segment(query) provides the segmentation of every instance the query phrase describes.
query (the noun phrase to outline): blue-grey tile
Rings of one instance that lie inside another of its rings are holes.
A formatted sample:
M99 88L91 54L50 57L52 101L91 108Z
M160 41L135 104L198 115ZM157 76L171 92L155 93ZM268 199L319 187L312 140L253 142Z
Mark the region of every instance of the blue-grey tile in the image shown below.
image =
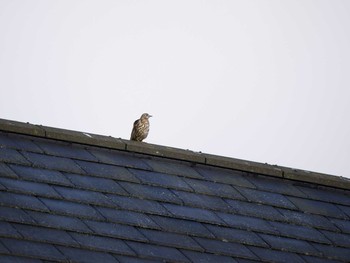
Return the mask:
M213 182L188 178L183 178L184 181L193 189L195 193L198 193L222 197L235 199L244 200L246 199L232 186L228 184L218 183Z
M35 222L26 212L19 208L13 208L5 207L1 207L0 219L9 221L10 222L30 223L34 223Z
M85 176L73 174L65 174L65 175L76 187L85 189L90 190L98 191L108 193L114 193L123 195L127 195L127 192L115 181L110 179L102 178L98 178L86 175Z
M11 252L1 243L1 239L0 241L0 254L5 253L7 254Z
M10 250L12 254L14 254L32 257L37 258L52 260L65 260L65 257L54 246L50 244L39 243L30 241L19 240L15 239L4 238L0 238L0 241Z
M332 241L332 243L338 246L341 246L350 248L350 234L344 234L327 231L323 230L324 231L321 231L328 239Z
M21 208L34 210L41 211L49 211L48 209L37 197L33 196L24 195L11 193L9 192L0 192L0 204L1 204L12 207L19 207Z
M146 229L140 229L140 231L150 242L158 245L162 245L179 248L182 248L200 251L204 251L202 247L192 238L186 235L171 233L163 231L152 230Z
M88 233L92 232L80 219L66 216L56 215L46 213L42 213L29 211L27 212L30 216L30 217L34 219L38 225L54 228L61 229L70 230Z
M153 171L161 173L176 175L193 178L201 179L204 177L203 176L199 174L196 170L187 163L178 161L165 160L161 159L156 159L152 160L146 160L147 164L148 164L152 167Z
M267 243L272 247L270 248L281 250L306 254L311 255L321 255L315 248L306 241L300 240L298 240L294 238L287 238L278 236L262 234L259 234L265 241Z
M8 135L1 132L0 135L0 148L11 148L18 149L18 146L13 139L9 138L9 136Z
M92 175L99 177L101 177L130 182L139 182L139 180L131 173L124 167L121 167L113 165L109 165L100 163L83 161L76 161L79 165L87 174Z
M9 148L19 149L20 150L38 152L42 152L42 150L30 139L34 137L17 135L15 134L9 134L6 139L5 136L0 136L0 145L2 144Z
M299 226L290 224L286 224L277 222L270 222L271 225L277 230L280 235L288 237L295 238L317 242L330 244L329 240L319 231L313 228L303 226Z
M109 252L114 253L126 255L135 255L135 253L126 245L124 241L114 238L104 237L86 234L81 234L72 232L71 235L80 245L82 247L105 252Z
M288 197L301 211L308 212L308 213L321 215L338 218L345 219L350 219L343 212L334 205L330 203L322 202L313 200L297 198L295 197Z
M290 222L294 224L298 224L305 225L328 230L337 231L338 229L337 228L330 220L323 216L319 215L308 214L306 213L295 211L283 209L278 209L280 213L284 215L285 221Z
M42 198L40 198L41 200L50 210L52 212L65 215L76 216L74 217L90 218L99 220L103 220L104 219L102 215L95 209L91 206L88 205L75 203L62 200L57 200Z
M255 186L245 178L246 174L246 173L238 171L235 171L227 169L218 168L203 166L196 166L196 170L205 178L210 181L223 183L225 184L229 184L237 186L247 187L251 188L255 188Z
M219 224L223 224L223 221L217 216L212 212L207 210L185 206L181 206L172 204L163 204L168 211L176 217L180 218L197 220L199 221L213 223Z
M303 192L304 192L307 197L311 199L322 201L335 203L337 204L350 205L350 195L346 195L344 192L337 190L324 188L318 187L320 188L314 188L303 186L298 186L299 189Z
M4 221L0 221L0 236L4 237L8 237L21 238L21 236L13 226L13 225L9 223ZM2 209L1 207L0 209Z
M346 233L350 233L350 222L349 220L345 220L331 219L331 220L342 232Z
M194 221L185 220L159 216L150 216L152 220L160 226L163 231L167 231L184 234L194 236L196 236L214 238L214 235L210 232L209 232L207 228L202 225L204 224Z
M113 222L124 224L127 224L137 226L153 228L157 229L159 226L153 222L151 218L143 213L139 213L130 211L126 211L115 209L96 207L101 214L109 220Z
M132 210L132 211L148 213L152 214L167 215L169 214L165 208L160 204L156 201L151 201L128 197L109 194L108 195L108 196L113 203L118 207L125 210Z
M250 246L249 249L262 260L264 261L271 262L294 263L304 263L304 260L297 254L288 252L273 250L268 248L264 248L254 247Z
M65 199L70 201L74 201L79 203L92 204L104 206L113 206L113 202L105 195L99 192L90 191L86 190L81 190L74 188L63 187L59 186L54 186L55 190Z
M50 156L42 154L28 152L24 152L23 154L34 166L42 168L61 171L68 172L84 174L84 171L71 159L62 157Z
M127 240L127 244L140 256L158 259L165 261L189 262L189 261L178 249L162 246L152 245L143 243L128 241Z
M196 237L195 240L204 248L206 252L209 252L217 254L231 256L236 257L240 257L254 259L258 259L246 246L238 243L226 242L220 240L210 239L200 238Z
M345 262L349 262L350 256L350 250L349 248L345 248L337 247L321 244L313 244L315 248L328 257L329 257L332 259L336 259L341 260Z
M61 198L61 196L50 186L46 184L39 183L20 180L16 180L5 178L0 178L0 183L4 186L9 190L13 192L26 193L26 194L44 196L44 197Z
M14 226L21 235L26 239L42 242L49 243L66 245L71 246L78 246L78 244L66 231L42 227L39 227L30 225L14 224Z
M349 218L350 216L350 200L345 207L345 205L337 205L337 207L343 211Z
M143 183L153 185L182 190L189 191L193 191L183 180L182 178L178 176L165 174L154 172L139 170L134 169L130 169L131 172L136 175L138 179L142 181Z
M82 147L80 146L62 142L55 141L41 140L37 140L36 143L46 154L51 155L70 158L77 159L92 161L98 161L95 157Z
M73 184L61 173L57 171L43 169L24 166L12 165L10 165L10 168L21 178L25 178L23 179L28 180L42 182L60 185L72 186Z
M138 257L122 256L118 255L114 255L114 257L119 261L117 262L124 263L154 263L155 261L156 260L142 258Z
M3 177L14 178L18 178L18 176L4 163L0 163L0 176Z
M18 256L4 255L0 255L0 262L3 263L43 263L43 261L39 259L35 259L26 257Z
M225 242L229 241L233 241L233 242L259 246L265 247L269 246L255 233L251 231L241 230L233 228L223 227L212 225L206 224L205 226L207 227L210 232L214 234L215 237Z
M282 214L278 212L278 210L271 206L264 205L255 203L246 202L234 200L226 199L226 202L231 206L233 211L238 214L252 216L266 219L275 220L281 220L284 218Z
M88 220L84 220L85 224L89 226L95 233L100 235L125 239L147 242L147 238L138 231L135 227L131 226L113 223L101 222Z
M133 168L137 168L147 170L151 170L151 167L144 162L140 157L133 154L114 150L91 148L93 149L89 149L89 153L90 152L102 163L115 165Z
M191 262L211 263L216 263L220 262L227 263L233 263L237 262L236 260L231 257L227 256L211 254L212 253L205 253L193 251L185 250L181 250L182 253L191 260Z
M220 218L227 224L234 227L242 229L254 230L256 231L270 233L276 233L276 231L267 221L257 218L238 215L225 213L217 213Z
M100 252L94 251L75 248L72 248L60 246L56 246L60 251L67 258L68 262L75 262L94 263L98 262L109 263L116 263L118 262L116 258L114 258L111 254Z
M339 261L329 259L329 258L324 257L320 258L320 257L311 256L301 255L302 259L307 263L339 263Z
M0 161L3 162L8 163L12 163L26 165L30 165L31 163L22 155L16 150L7 148L0 147Z
M137 184L124 182L119 182L119 183L127 192L133 196L146 199L161 201L173 203L182 204L182 201L174 194L169 190L165 188L153 186Z
M269 205L286 208L291 209L296 209L296 208L291 201L281 194L262 191L253 189L241 188L237 188L238 191L250 201Z

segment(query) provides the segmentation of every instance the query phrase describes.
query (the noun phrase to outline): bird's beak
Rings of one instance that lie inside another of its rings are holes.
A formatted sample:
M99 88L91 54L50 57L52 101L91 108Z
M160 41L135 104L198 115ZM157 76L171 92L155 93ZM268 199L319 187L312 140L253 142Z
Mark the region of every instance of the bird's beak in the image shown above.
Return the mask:
M151 115L148 116L149 118L154 116Z

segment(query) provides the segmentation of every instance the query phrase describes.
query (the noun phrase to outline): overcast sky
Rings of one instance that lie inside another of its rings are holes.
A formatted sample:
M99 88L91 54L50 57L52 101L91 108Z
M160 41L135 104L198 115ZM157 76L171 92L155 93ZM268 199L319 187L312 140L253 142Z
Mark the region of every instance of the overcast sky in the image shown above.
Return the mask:
M146 142L242 159L350 177L350 1L332 0L327 1L315 0L265 1L261 0L163 1L94 1L0 0L0 118L8 119L129 139L133 122L144 112L152 113L150 134Z

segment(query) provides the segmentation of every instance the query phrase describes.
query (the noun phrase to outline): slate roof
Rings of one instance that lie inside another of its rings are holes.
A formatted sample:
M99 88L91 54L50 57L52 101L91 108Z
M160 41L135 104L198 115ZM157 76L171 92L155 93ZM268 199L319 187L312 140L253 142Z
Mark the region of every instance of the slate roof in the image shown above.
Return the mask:
M0 262L151 262L155 261L180 262L350 262L350 180L340 177L251 162L144 143L138 143L110 137L46 127L0 119Z

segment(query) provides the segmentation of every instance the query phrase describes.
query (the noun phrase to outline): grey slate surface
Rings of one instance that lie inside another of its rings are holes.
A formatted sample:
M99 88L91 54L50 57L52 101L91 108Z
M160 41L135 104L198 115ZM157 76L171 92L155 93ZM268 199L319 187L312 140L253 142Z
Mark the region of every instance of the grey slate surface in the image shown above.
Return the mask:
M20 135L9 132L0 132L0 262L151 262L155 261L180 262L350 262L350 190L318 185L317 181L310 183L242 171L227 169L181 160L171 160L139 151L135 153L83 144L63 142L52 139L33 137L38 131L25 128L30 135Z

